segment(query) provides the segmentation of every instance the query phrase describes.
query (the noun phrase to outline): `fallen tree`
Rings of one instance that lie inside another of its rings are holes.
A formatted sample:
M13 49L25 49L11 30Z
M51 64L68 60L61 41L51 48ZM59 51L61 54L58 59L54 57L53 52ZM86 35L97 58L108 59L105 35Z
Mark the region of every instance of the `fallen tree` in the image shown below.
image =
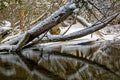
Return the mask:
M78 7L81 8L82 8L82 6L84 6L84 2L85 3L87 3L83 1L83 2L71 0L72 1L69 1L66 5L62 7L51 15L51 16L46 19L40 23L38 25L27 31L23 34L19 36L18 37L11 40L5 43L0 46L0 50L9 50L7 51L11 50L14 51L18 50L17 51L21 49L23 47L28 43L30 43L28 42L34 43L34 40L34 39L38 37L42 34L46 32L56 25L62 22L63 21L69 16L77 10L78 10ZM46 39L44 40L44 39L40 41L61 41L69 40L82 37L92 33L101 29L105 27L105 26L119 15L119 13L117 13L105 19L104 21L100 22L97 23L85 29L72 33L68 35L58 36L52 37L48 37L50 38L46 40ZM35 40L35 42L37 42L42 38ZM81 3L83 3L83 5L81 6L78 6ZM32 41L33 39L33 42L30 41Z

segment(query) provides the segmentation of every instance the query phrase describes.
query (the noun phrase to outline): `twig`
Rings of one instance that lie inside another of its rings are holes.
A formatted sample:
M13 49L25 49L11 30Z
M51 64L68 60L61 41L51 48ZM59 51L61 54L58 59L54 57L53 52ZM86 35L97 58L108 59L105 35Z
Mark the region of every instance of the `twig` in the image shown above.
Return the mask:
M62 35L65 35L72 26L76 21L77 17L76 13L73 21L69 26L67 29Z
M22 48L24 48L28 46L30 46L37 43L45 37L45 36L48 32L49 31L45 32L42 36L40 36L37 38L36 38L32 41L27 44Z
M105 17L104 13L98 8L95 4L88 0L88 2L96 8L101 14Z

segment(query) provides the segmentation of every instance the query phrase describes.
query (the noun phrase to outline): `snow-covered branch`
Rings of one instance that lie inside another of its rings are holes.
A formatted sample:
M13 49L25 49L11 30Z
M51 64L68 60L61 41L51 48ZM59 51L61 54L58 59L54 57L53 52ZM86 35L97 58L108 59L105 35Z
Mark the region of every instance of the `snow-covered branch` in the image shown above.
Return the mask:
M75 4L75 2L73 1L69 1L71 2L66 3L66 5L62 7L51 15L51 16L46 19L34 27L30 30L28 32L31 34L29 39L28 42L32 41L32 40L40 35L45 32L49 30L56 25L63 21L69 16L73 13L74 9L73 6L71 9L71 5ZM26 34L22 34L22 35L18 37L7 42L5 43L8 44L14 44L18 42L22 37L23 36Z
M11 29L10 27L0 27L0 42L1 42Z
M99 22L92 26L82 30L75 32L72 33L67 35L62 36L58 36L52 37L52 36L48 38L51 39L47 41L62 41L69 40L82 37L94 32L99 30L103 28L110 22L117 17L120 13L116 13L118 14L115 14L109 17L102 22L99 23Z
M91 25L93 24L86 22L88 21L84 18L80 16L78 16L76 17L79 22L83 25L87 27L93 26Z
M83 26L88 27L92 26L94 24L89 23L86 19L80 16L78 16L75 18L79 21L77 22L80 22ZM101 37L102 37L104 36L100 33L102 32L97 31L95 33Z
M66 18L72 14L76 7L76 5L77 3L73 1L68 2L65 6L62 7L51 15L51 16L46 19L31 29L27 31L29 33L29 37L27 37L27 40L25 40L24 36L26 36L26 34L25 33L21 35L16 38L12 39L12 40L7 42L6 44L11 45L16 45L18 46L19 44L21 49L23 46L31 41L42 34L51 29L51 28L65 20ZM102 22L99 22L94 25L82 30L72 33L68 35L59 36L55 37L57 36L53 37L49 37L49 40L42 40L45 41L62 41L69 40L82 37L92 33L99 30L103 28L110 22L118 16L119 15L118 13L116 14L111 16L106 19ZM91 24L87 24L87 22L85 21L82 22L86 24L85 25L89 26ZM22 38L24 38L24 40L22 40L24 44L24 45L18 41L21 41ZM24 42L25 41L25 44Z

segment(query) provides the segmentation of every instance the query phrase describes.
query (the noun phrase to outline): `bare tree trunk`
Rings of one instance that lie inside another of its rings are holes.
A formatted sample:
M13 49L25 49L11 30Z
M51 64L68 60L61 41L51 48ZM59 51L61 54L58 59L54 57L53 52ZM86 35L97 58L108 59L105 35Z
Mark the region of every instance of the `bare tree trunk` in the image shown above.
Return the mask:
M25 26L24 27L25 23L25 12L24 14L25 10L21 8L20 8L19 12L20 18L20 28L22 32L24 32Z
M74 9L71 9L69 6L73 4L74 4L74 2L70 2L68 3L64 6L60 8L60 9L55 12L49 17L34 27L30 30L27 32L30 33L30 37L28 41L29 42L43 33L49 30L53 27L55 26L66 19L66 18L72 14ZM10 45L15 44L22 38L22 36L26 35L24 34L22 34L22 35L18 37L7 42L7 44L12 44Z
M26 7L25 0L22 0L20 3L19 15L20 19L20 28L23 33L25 30L25 9Z

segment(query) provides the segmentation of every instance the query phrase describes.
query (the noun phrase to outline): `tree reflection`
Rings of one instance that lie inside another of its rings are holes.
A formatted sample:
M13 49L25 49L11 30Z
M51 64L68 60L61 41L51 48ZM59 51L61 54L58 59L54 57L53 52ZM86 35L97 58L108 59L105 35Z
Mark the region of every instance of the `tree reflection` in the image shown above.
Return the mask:
M15 52L9 53L1 53L0 56L0 79L7 80L22 80L20 79L27 80L89 80L96 80L94 79L103 80L109 79L112 80L118 80L120 77L119 71L120 69L120 63L119 54L119 50L117 47L118 53L116 52L118 56L114 56L111 54L116 54L112 52L112 51L113 51L117 48L113 45L108 47L105 43L106 47L101 47L96 51L90 54L92 57L84 57L80 55L78 55L79 51L75 51L78 52L73 54L67 53L62 53L57 50L58 51L52 50L39 50L41 49L37 47L27 48L22 50L16 53ZM108 48L111 52L112 53L107 54L107 56L103 55L103 54L107 53ZM92 44L91 46L90 50L92 48ZM77 46L75 45L74 45L75 47ZM82 45L78 46L79 47ZM112 44L114 44L113 42Z

